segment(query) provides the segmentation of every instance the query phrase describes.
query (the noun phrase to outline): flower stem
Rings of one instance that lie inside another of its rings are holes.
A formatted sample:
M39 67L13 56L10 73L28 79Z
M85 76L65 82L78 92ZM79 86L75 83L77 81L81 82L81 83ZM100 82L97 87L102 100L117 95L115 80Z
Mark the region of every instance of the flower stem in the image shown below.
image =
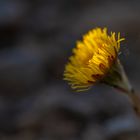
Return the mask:
M140 95L138 95L138 92L137 94L134 90L130 92L126 92L129 93L127 95L131 98L134 110L135 110L136 114L140 117Z
M134 109L138 116L140 117L140 95L134 91L128 79L124 69L122 65L119 60L119 58L114 65L113 64L112 68L107 76L104 80L103 82L118 89L122 91L129 96L132 102L133 106Z
M125 72L123 67L120 62L119 60L117 63L118 64L117 68L118 68L121 74L122 80L122 82L119 82L119 86L122 90L124 92L129 96L132 102L134 111L135 111L138 116L140 116L140 95L139 94L135 92L130 83Z
M121 76L121 80L118 82L118 86L125 92L133 92L133 89L129 81L124 69L122 65L118 59L116 64L117 70Z

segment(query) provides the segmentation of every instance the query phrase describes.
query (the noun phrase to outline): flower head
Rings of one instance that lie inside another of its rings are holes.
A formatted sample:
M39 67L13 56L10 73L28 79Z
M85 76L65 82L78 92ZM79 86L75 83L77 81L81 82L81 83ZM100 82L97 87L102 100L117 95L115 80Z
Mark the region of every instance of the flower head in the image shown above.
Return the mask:
M120 48L120 42L125 39L124 38L120 38L120 34L119 32L116 36L115 32L111 32L110 36L107 32L107 28L101 29L102 28L98 28L91 30L86 34L83 36L83 40L77 42L76 48L73 49L73 54L69 59L69 61L65 68L64 75L64 80L67 80L73 89L80 90L84 90L89 88L93 85L98 82L104 81L105 77L107 77L108 74L110 70L116 61L117 59Z

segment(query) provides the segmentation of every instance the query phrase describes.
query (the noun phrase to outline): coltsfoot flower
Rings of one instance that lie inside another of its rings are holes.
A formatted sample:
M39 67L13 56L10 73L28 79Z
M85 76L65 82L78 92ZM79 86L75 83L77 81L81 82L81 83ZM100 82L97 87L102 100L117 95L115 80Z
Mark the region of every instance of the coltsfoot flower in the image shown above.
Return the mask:
M122 76L122 72L124 75L124 73L123 69L118 59L118 56L120 48L120 42L125 39L124 38L120 38L120 33L116 34L115 32L111 32L109 35L107 32L107 28L102 29L100 28L91 29L88 33L83 36L83 40L77 42L76 48L73 49L73 54L69 59L69 61L65 68L64 75L64 80L67 80L73 89L79 91L88 89L95 84L99 82L108 84L125 90L130 86L128 81L126 75ZM126 83L127 80L127 84L123 85L122 82L124 78Z
M97 28L90 31L86 34L83 36L83 40L77 42L77 46L73 50L73 54L69 59L69 61L65 68L64 75L64 80L67 80L73 89L78 90L76 91L81 91L89 89L90 87L99 82L99 83L103 83L117 88L123 90L131 99L133 104L133 108L140 117L140 98L138 94L134 92L129 82L122 65L121 64L118 58L118 56L120 49L120 42L125 39L124 38L120 38L120 33L116 34L115 32L111 32L109 35L107 32L107 28L101 29L102 28Z

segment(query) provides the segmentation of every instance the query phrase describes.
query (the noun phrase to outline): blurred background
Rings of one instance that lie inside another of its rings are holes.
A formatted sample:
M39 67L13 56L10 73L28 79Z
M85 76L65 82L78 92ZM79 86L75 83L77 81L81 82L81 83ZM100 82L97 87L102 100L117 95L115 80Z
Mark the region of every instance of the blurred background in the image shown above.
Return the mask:
M121 53L120 58L133 86L138 93L140 92L139 82L140 82L140 25L140 1L138 0L113 0L40 0L0 0L0 140L140 140L140 119L136 115L132 108L132 104L129 98L122 93L110 87L103 85L94 86L90 91L79 93L74 92L63 79L63 75L64 67L71 53L72 48L75 47L76 40L80 40L83 34L89 30L96 27L107 27L109 31L121 32L122 37L127 38L122 43Z

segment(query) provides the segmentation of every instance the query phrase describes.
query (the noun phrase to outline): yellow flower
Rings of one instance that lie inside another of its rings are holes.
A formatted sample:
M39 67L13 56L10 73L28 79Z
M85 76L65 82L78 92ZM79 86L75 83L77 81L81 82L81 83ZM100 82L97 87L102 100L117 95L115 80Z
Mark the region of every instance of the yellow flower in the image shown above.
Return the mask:
M102 29L100 28L91 29L88 33L83 36L83 40L82 41L78 41L77 44L76 48L73 49L73 56L70 57L68 63L65 68L64 75L64 80L67 80L73 89L80 90L84 90L89 88L93 85L98 82L101 82L108 74L113 64L116 62L120 48L120 42L125 39L124 38L120 38L120 34L119 32L116 36L115 32L111 32L110 36L107 32L107 28Z

